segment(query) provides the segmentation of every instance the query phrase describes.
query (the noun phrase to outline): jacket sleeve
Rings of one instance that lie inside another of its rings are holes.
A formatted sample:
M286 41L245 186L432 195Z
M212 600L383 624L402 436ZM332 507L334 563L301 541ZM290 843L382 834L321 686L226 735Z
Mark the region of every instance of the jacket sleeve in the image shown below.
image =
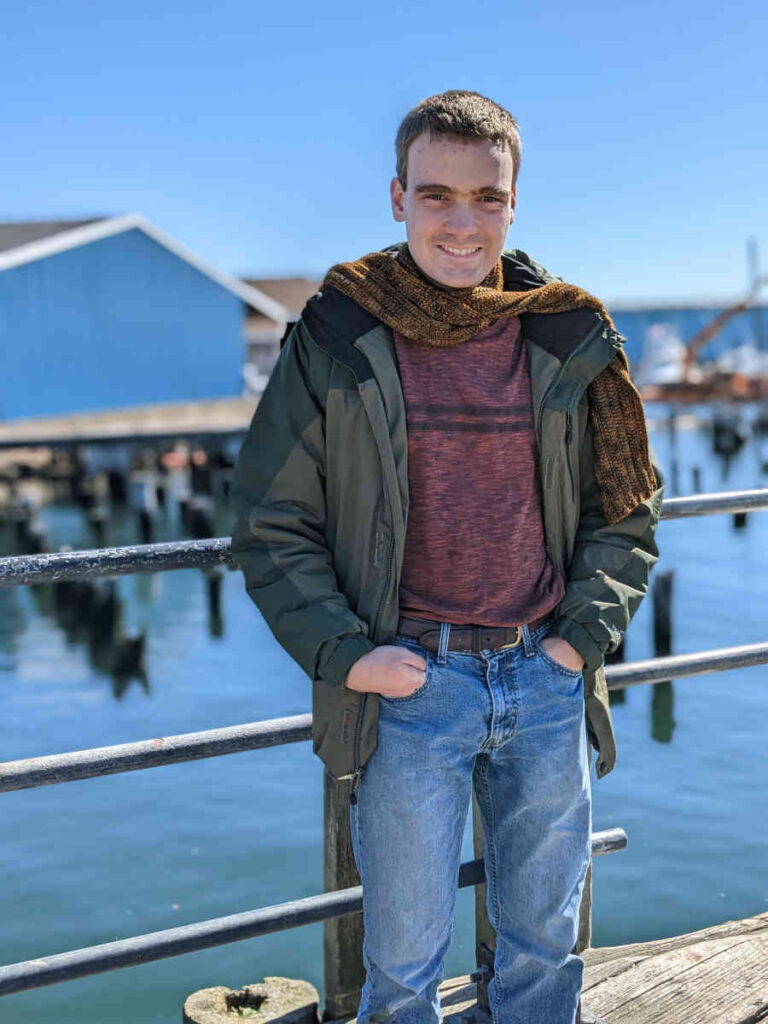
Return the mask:
M343 685L352 663L376 646L368 637L369 626L355 614L339 585L325 535L325 404L332 360L313 340L300 319L286 340L254 414L235 467L231 495L235 521L231 545L234 560L243 573L247 591L280 644L313 680L320 679L333 685Z
M572 559L567 574L565 595L556 610L557 618L549 634L563 637L583 656L586 670L593 671L601 666L605 654L613 652L619 645L646 592L649 573L659 556L655 535L662 505L663 481L652 447L649 453L658 486L648 499L635 507L629 515L611 525L605 517L593 469L593 436L591 424L587 422L580 453L581 499L580 516Z

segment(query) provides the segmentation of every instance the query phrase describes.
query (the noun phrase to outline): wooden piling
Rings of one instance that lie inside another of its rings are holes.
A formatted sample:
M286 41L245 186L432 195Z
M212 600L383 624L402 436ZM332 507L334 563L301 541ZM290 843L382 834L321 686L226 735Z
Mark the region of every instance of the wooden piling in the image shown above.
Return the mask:
M137 514L140 538L143 544L150 544L153 540L153 524L150 512L145 508L140 508Z
M205 571L207 585L209 620L209 631L212 636L219 637L223 635L223 621L221 609L221 591L224 573L220 567L212 567Z
M365 976L362 958L363 928L363 916L361 912L327 920L324 925L325 1003L322 1018L325 1021L352 1016L356 1013ZM324 771L324 883L326 891L334 891L361 884L352 850L350 826L350 804L351 780L336 781L329 772Z
M670 569L655 572L652 589L654 647L656 656L663 657L672 654L672 611L674 570Z
M316 1024L319 999L317 991L309 982L281 977L265 977L262 983L247 985L238 990L231 990L223 986L219 986L198 990L186 998L183 1008L183 1024L224 1024L245 1018L257 1024Z

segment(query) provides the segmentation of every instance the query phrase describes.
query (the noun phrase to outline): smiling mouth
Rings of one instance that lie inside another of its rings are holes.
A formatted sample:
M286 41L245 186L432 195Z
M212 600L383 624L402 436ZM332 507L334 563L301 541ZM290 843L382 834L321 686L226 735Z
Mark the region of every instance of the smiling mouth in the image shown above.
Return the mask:
M459 258L469 258L480 252L482 247L477 246L473 247L457 247L438 244L438 248L442 251L452 256Z

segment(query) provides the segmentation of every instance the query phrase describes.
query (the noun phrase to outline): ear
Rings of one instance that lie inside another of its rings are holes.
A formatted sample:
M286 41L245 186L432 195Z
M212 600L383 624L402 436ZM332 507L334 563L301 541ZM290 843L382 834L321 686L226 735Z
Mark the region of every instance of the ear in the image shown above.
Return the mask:
M390 190L392 211L395 221L402 222L406 220L405 205L405 194L398 177L394 177L390 183Z
M516 194L516 186L512 188L511 197L509 216L509 222L510 226L514 221L514 218L516 206L517 199Z

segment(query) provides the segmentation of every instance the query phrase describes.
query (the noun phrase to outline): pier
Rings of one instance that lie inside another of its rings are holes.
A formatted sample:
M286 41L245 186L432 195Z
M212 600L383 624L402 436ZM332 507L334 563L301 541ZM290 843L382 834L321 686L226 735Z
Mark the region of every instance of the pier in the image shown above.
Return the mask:
M139 442L145 443L190 439L203 443L208 440L220 440L225 437L244 435L257 404L256 397L243 397L200 400L138 406L49 417L18 418L8 423L0 423L0 449L36 447L75 449L79 446Z

